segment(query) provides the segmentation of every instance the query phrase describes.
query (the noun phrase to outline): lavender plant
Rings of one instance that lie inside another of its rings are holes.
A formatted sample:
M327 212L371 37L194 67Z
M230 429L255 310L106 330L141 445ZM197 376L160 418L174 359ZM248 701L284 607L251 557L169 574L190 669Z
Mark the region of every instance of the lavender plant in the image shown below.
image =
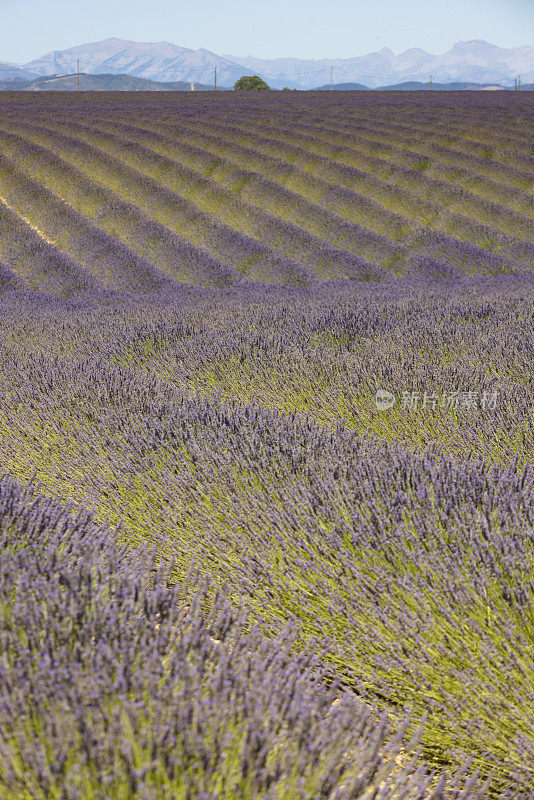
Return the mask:
M402 728L393 735L388 723L350 693L324 686L319 679L320 661L310 653L293 655L291 630L269 641L228 606L223 593L209 595L199 587L170 585L171 571L145 553L127 549L114 532L97 526L87 514L72 515L63 507L18 486L8 476L0 481L0 529L2 556L0 579L0 791L2 798L167 798L317 798L390 797L400 793L407 798L483 798L485 789L476 779L458 775L435 784L416 758L402 759L403 746L412 749L418 742Z
M532 100L527 96L266 93L262 98L224 94L88 96L65 98L7 94L0 98L0 671L0 798L260 798L268 800L368 798L530 800L533 779L534 426L531 150ZM389 408L378 407L376 393L394 397Z

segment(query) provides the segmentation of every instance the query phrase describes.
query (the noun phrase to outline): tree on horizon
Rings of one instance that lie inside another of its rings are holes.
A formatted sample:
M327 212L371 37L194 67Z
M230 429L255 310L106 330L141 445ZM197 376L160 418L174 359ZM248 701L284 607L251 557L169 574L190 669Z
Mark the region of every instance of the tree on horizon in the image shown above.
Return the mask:
M269 90L270 88L266 82L258 76L254 75L255 76L243 76L239 79L238 79L234 85L234 90Z

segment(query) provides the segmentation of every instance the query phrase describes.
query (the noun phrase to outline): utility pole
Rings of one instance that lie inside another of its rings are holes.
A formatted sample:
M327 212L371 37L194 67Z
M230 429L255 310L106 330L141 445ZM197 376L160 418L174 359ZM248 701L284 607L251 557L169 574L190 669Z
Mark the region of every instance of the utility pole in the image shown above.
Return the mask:
M514 80L514 91L518 91L518 84L517 77L515 77Z
M432 89L432 75L430 75L429 88L431 91Z
M522 77L518 76L518 91L521 91L521 78Z
M214 91L217 91L217 68L215 65L214 72Z
M331 66L330 71L331 75L330 76L331 80L330 81L330 89L332 92L333 88L333 66Z
M78 58L77 60L77 90L79 93L80 87L80 73L79 66L80 62Z

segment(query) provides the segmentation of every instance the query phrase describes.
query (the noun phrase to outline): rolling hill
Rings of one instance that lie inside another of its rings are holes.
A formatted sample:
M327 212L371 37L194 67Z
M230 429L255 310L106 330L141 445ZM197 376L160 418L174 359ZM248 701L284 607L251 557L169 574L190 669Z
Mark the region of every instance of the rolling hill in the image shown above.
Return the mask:
M184 81L163 83L127 75L111 74L92 75L81 73L79 77L80 91L191 91L192 84ZM30 80L13 80L0 82L0 91L76 91L78 87L78 76L74 74L44 76ZM193 83L195 91L213 90L212 86L197 83Z

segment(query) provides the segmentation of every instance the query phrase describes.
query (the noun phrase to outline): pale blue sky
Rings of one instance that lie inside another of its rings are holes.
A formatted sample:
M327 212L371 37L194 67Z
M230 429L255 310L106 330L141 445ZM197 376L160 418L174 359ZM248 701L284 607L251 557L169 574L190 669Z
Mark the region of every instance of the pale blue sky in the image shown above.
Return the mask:
M0 0L0 61L24 63L49 51L101 40L112 36L139 41L155 42L163 40L194 49L202 47L217 53L243 56L251 54L259 57L346 58L389 47L397 53L415 45L433 53L445 52L455 41L479 38L504 47L511 47L534 43L534 0L267 0L261 3L250 0L94 0Z

